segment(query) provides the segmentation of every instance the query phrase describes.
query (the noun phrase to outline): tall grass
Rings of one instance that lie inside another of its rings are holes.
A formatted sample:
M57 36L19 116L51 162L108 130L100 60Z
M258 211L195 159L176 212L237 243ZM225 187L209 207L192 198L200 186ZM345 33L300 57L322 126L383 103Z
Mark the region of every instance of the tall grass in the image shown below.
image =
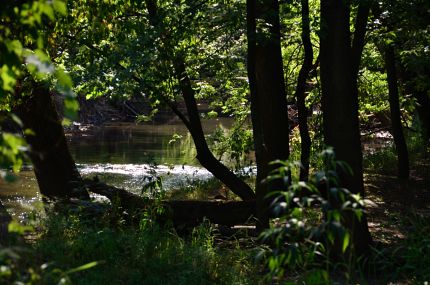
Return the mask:
M204 225L194 230L189 237L179 237L172 227L162 227L154 223L141 223L140 227L134 228L122 226L113 226L107 220L101 221L93 220L74 214L75 215L50 217L44 223L44 232L41 238L35 245L35 251L40 258L40 262L55 261L56 266L61 269L72 268L94 261L100 262L96 267L71 275L72 284L191 284L256 284L256 276L250 253L237 249L223 250L216 247L211 227Z

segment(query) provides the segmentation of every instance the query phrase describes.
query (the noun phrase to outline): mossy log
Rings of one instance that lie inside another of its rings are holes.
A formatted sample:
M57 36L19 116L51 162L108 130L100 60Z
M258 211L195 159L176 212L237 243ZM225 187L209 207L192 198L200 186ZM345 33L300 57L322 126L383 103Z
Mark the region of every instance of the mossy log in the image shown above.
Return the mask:
M232 225L243 224L247 222L254 222L255 210L255 201L222 201L216 200L212 201L192 200L164 200L159 203L167 209L168 216L175 225L196 225L206 219L215 224L228 225ZM155 200L150 199L136 195L126 190L105 184L96 180L84 180L87 186L89 191L106 197L112 202L122 207L123 209L133 211L142 211L150 207L155 205Z

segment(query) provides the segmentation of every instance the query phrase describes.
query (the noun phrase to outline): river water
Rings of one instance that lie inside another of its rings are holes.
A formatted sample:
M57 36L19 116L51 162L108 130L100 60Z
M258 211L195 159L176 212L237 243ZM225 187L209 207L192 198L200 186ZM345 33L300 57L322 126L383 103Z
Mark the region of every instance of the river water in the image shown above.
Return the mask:
M142 193L144 185L157 177L162 177L163 190L184 186L194 180L208 179L211 175L208 171L200 167L195 157L196 154L192 140L188 132L182 124L154 125L140 125L133 123L114 123L101 126L94 126L90 128L83 126L76 126L76 130L67 135L70 150L83 177L91 177L98 176L100 180L115 186L125 188L135 193ZM17 181L8 184L0 179L0 199L14 217L20 220L24 219L35 209L41 208L41 198L34 173L31 169L20 171ZM211 133L216 127L228 128L232 125L232 120L225 118L214 120L207 120L204 124L205 133Z

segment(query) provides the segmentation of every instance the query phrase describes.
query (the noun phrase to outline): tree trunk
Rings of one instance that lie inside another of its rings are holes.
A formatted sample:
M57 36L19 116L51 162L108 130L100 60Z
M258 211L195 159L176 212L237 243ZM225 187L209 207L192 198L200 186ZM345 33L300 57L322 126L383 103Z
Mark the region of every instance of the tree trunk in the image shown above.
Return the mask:
M395 62L395 53L394 48L391 44L390 46L385 47L384 53L385 53L384 57L387 74L387 79L389 91L389 100L392 132L397 153L398 161L398 178L407 180L409 177L409 158L408 151L402 128L400 108L399 99L398 89L397 74Z
M16 109L17 113L21 119L25 129L31 129L35 135L26 135L26 139L31 148L29 155L31 159L41 194L49 198L55 198L78 197L84 199L89 199L89 195L83 187L82 179L77 169L74 161L68 149L64 131L49 90L45 86L34 83L32 92L30 96L22 96L22 101Z
M364 0L359 3L355 24L355 30L353 35L352 48L352 62L351 64L353 80L353 84L357 85L357 79L361 60L361 56L365 45L365 38L367 27L367 23L370 12L370 0ZM355 87L353 89L358 91L359 88ZM357 91L357 97L358 93Z
M214 157L207 144L202 127L195 97L195 92L192 88L192 85L186 70L185 59L180 55L174 57L172 50L167 50L166 52L171 55L171 59L174 64L174 68L186 106L188 117L188 119L181 115L178 115L187 127L191 134L197 151L197 158L202 165L217 178L222 182L234 193L244 200L251 200L255 199L255 195L251 188L218 160ZM148 11L151 24L155 26L159 25L161 22L157 14L157 4L155 0L145 0ZM166 48L170 49L171 44L168 39L164 39Z
M171 201L161 201L161 205L170 210L168 218L176 225L180 225L195 226L207 219L213 223L225 225L232 225L241 224L254 221L253 217L255 214L255 201L211 201L189 200L182 201L180 200L173 200ZM134 194L126 190L107 185L98 181L90 180L85 180L86 184L90 191L107 197L114 203L118 203L124 209L131 213L135 211L143 211L157 202Z
M257 198L257 217L259 221L259 228L268 227L268 210L269 202L266 195L272 190L283 190L275 187L283 187L277 183L261 183L275 167L268 164L275 160L287 160L289 155L289 135L287 105L283 73L283 66L280 41L279 5L277 0L265 0L261 1L247 0L248 72L251 95L251 116L253 128L257 168L256 194ZM260 20L265 23L260 26L256 25Z
M186 72L184 62L184 61L180 59L176 61L175 69L182 93L185 102L189 120L189 130L193 138L196 148L198 161L217 178L225 184L234 193L244 200L255 200L255 195L249 186L244 181L240 179L223 164L218 160L215 157L208 147L204 134L201 123L194 94L195 93L191 86L191 82Z
M7 241L9 234L8 228L9 224L12 220L12 218L10 214L9 214L4 206L0 199L0 249L3 244L4 246L4 242Z
M429 113L430 107L430 98L429 94L425 91L422 91L414 90L413 95L416 98L417 102L415 108L417 112L421 125L422 135L425 146L427 147L427 152L430 147L430 111Z
M304 48L304 61L300 70L299 73L295 94L296 100L297 100L298 112L299 127L301 142L301 161L302 167L300 171L300 181L308 181L309 171L311 141L309 131L307 118L308 116L308 110L305 103L306 93L306 82L312 68L313 56L313 50L310 35L309 5L309 0L301 0L302 35L301 36Z
M351 175L342 169L338 169L339 179L339 185L348 189L353 193L364 194L362 163L362 156L358 115L357 77L354 73L349 25L350 17L349 1L327 0L321 0L321 31L320 50L323 120L324 138L325 144L334 148L337 160L344 161L351 167L353 174ZM346 222L353 234L353 245L358 254L368 252L371 242L371 238L365 217L360 220L355 217L345 217Z
M416 77L420 75L415 72L410 70L401 62L397 62L399 65L399 76L400 82L403 82L406 94L411 94L416 100L415 109L420 125L420 129L423 142L428 151L430 147L430 112L427 110L430 110L430 94L428 94L427 90L422 90L418 89L414 81L415 76Z

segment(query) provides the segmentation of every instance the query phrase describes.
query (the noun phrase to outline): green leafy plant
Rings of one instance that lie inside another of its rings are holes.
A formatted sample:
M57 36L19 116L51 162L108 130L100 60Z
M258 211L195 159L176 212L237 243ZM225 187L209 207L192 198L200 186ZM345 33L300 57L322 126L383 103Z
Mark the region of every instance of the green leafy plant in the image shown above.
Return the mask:
M338 186L338 175L336 169L342 168L348 171L348 166L341 162L335 160L334 153L330 148L320 154L325 166L322 170L315 173L308 182L299 181L295 178L291 178L290 174L293 169L300 167L300 163L279 161L273 163L280 166L267 178L267 182L276 181L282 181L286 190L270 193L273 199L272 209L277 218L270 228L262 233L261 238L268 246L258 256L264 259L269 271L268 278L287 279L292 284L299 282L303 284L329 284L329 273L338 266L332 262L333 254L342 254L341 262L351 262L348 258L352 256L353 250L351 243L352 234L344 225L344 218L350 213L360 218L362 214L362 201L358 195L351 194L348 190Z

